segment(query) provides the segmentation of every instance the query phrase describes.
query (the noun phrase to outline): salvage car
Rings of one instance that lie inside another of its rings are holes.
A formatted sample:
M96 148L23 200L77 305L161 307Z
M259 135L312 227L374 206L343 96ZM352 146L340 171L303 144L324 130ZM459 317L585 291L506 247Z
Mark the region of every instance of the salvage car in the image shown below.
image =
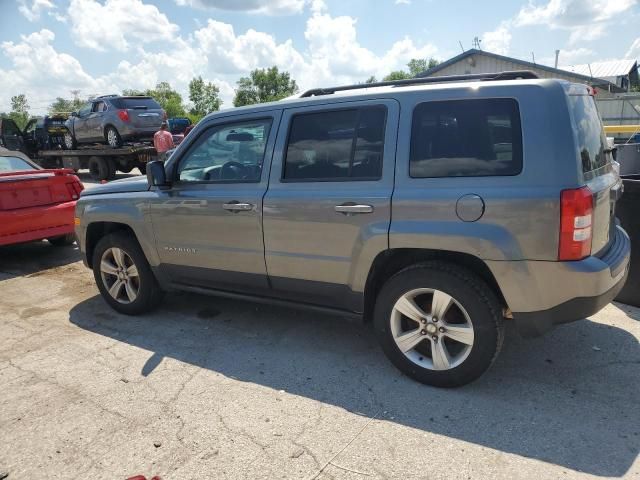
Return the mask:
M0 246L46 239L54 246L70 245L75 241L74 228L74 211L76 203L84 187L72 170L62 169L45 170L34 163L23 153L0 148Z
M31 158L36 158L38 150L62 149L64 145L64 136L67 131L65 124L68 117L66 114L54 114L41 117L36 117L29 120L22 131L12 119L6 118L0 119L0 147L20 151L24 153Z
M76 112L72 112L70 117L65 124L68 130L65 136L65 148L74 150L79 144L94 143L105 143L114 148L120 148L124 142L139 140L150 140L159 129L161 124L166 118L166 113L158 103L152 97L144 96L132 96L104 95L89 101Z
M302 307L360 317L371 322L382 348L393 364L413 379L439 387L461 386L479 377L495 361L505 339L505 324L511 322L525 336L539 336L559 324L586 318L606 306L621 291L629 272L630 238L615 220L615 208L622 189L590 87L551 79L538 79L532 71L428 78L310 90L296 99L227 110L206 116L165 163L149 162L146 177L114 182L84 192L76 210L79 245L104 300L116 311L135 316L158 306L164 290L181 290Z

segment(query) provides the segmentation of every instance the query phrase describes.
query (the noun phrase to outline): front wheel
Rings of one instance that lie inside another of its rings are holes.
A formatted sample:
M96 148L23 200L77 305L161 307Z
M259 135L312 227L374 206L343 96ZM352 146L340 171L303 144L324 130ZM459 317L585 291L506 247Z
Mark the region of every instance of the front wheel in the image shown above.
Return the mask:
M122 232L118 232L103 237L96 246L93 254L92 263L95 281L104 299L114 310L127 315L136 315L150 311L157 307L162 300L163 294L140 246L132 236Z
M494 293L484 281L468 270L453 264L434 261L407 268L396 274L385 283L377 299L374 316L374 324L377 336L385 353L395 366L408 376L420 382L437 387L456 387L472 382L483 374L491 365L500 351L504 336L501 305Z
M64 145L65 149L69 150L73 150L76 149L77 145L76 139L70 131L66 131L64 135Z

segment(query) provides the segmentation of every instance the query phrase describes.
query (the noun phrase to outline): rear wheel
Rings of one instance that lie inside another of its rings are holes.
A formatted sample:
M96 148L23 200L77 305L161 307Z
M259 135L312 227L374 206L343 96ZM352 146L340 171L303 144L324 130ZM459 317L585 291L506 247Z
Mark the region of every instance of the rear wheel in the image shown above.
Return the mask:
M75 234L66 234L66 235L49 238L47 240L49 243L56 247L73 245L72 244L76 241Z
M456 265L434 261L410 267L396 274L385 283L376 302L374 321L376 333L386 355L403 373L420 382L437 387L455 387L469 383L481 376L491 365L500 351L504 335L501 305L493 292L483 281L470 271Z
M98 157L94 156L89 159L88 166L91 177L95 180L101 181L110 179L114 174L111 167L110 162L104 157Z
M105 138L109 146L114 147L112 148L117 148L122 146L122 141L121 137L116 128L112 126L108 126L105 130Z
M136 315L150 311L160 304L163 294L140 246L132 236L125 233L115 233L103 237L98 243L94 251L92 262L95 281L104 299L112 308L121 313L129 315Z

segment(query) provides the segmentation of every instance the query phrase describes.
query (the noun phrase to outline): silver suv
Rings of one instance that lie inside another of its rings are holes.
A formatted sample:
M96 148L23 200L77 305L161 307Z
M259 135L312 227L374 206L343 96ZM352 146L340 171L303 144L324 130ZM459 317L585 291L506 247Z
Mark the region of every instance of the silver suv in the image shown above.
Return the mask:
M121 147L125 141L149 139L159 130L162 122L166 117L165 111L153 98L145 96L135 96L127 97L115 95L106 95L95 98L86 104L77 112L73 112L65 124L68 130L64 138L64 144L67 149L75 149L78 144L87 143L105 142L113 148Z
M85 259L106 302L119 312L138 315L159 305L163 291L175 289L318 309L357 316L372 322L384 352L397 367L415 380L437 386L458 386L476 379L493 363L501 347L505 322L513 322L524 336L540 335L556 324L582 319L600 310L615 297L627 278L630 244L627 234L616 223L614 212L621 185L589 87L555 80L540 80L525 72L509 72L490 79L477 76L417 80L312 90L298 99L223 111L204 118L165 164L151 162L145 177L119 181L84 191L77 205L77 233Z

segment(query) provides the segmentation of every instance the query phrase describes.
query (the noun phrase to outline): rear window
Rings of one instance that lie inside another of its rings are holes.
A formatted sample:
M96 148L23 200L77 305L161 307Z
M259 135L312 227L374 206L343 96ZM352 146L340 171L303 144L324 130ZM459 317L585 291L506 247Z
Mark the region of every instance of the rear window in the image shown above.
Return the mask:
M162 107L153 98L147 97L142 97L138 98L115 98L111 100L114 106L119 109L134 109L138 108L143 109L161 109Z
M575 130L577 135L577 145L579 153L581 159L582 169L584 173L592 172L606 165L608 161L606 152L607 146L606 140L594 98L589 95L568 95L569 108L570 108Z
M472 100L438 101L419 104L414 111L412 129L410 165L410 176L415 178L496 176L517 175L522 171L522 138L518 105L514 99L480 99Z
M27 162L19 157L7 156L0 156L0 173L10 172L14 171L35 170L35 168Z

